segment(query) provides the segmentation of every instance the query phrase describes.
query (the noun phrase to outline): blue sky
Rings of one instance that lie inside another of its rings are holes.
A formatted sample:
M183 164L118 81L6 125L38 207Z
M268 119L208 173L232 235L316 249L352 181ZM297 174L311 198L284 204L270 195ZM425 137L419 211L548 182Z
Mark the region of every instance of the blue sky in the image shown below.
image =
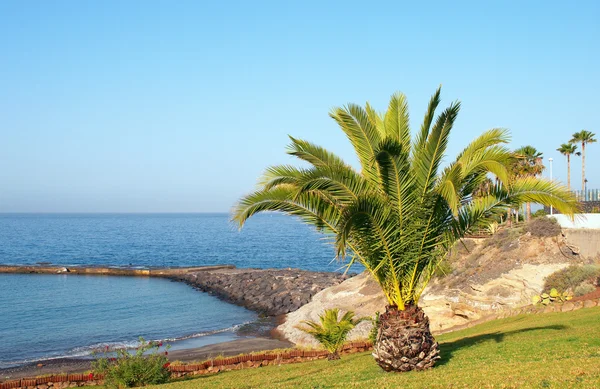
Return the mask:
M481 131L498 126L512 130L514 148L530 143L554 159L554 176L566 181L566 162L555 150L575 132L585 128L600 134L597 92L600 88L600 1L438 2L295 2L105 1L0 1L0 212L227 212L239 196L253 189L259 175L267 165L294 162L284 154L288 134L316 142L354 162L351 148L328 114L331 107L368 101L383 111L391 94L399 90L408 96L414 129L418 126L431 93L442 83L443 104L458 99L463 105L449 145L450 158ZM589 146L587 165L588 188L600 188L600 143ZM579 157L573 161L572 186L581 187L581 163Z

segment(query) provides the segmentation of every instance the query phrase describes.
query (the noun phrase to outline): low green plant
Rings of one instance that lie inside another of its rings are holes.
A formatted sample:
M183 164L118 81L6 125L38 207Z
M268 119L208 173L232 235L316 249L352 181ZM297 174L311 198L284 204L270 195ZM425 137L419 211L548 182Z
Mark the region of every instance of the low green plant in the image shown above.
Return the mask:
M121 349L111 350L108 346L104 351L104 356L96 359L92 364L95 374L104 374L105 386L111 389L119 389L131 387L138 387L153 384L157 384L166 383L170 377L170 372L168 368L170 364L167 357L169 346L167 345L164 352L159 352L162 343L146 341L140 337L140 344L136 349L134 353L130 353L125 349Z
M532 214L533 219L534 218L538 218L545 217L549 214L543 209L540 209L538 210Z
M534 305L540 303L544 305L549 305L550 303L561 302L565 302L572 299L572 296L566 291L561 293L557 291L554 287L549 293L543 293L540 295L533 296L532 301Z
M312 321L301 321L308 327L297 327L301 330L311 335L329 352L328 359L333 360L340 359L339 353L346 339L349 332L362 321L371 320L368 316L356 319L354 317L354 312L348 310L338 321L339 313L339 308L325 310L319 317L320 323Z
M495 221L493 222L492 222L487 226L486 230L490 235L494 235L499 229L499 223Z

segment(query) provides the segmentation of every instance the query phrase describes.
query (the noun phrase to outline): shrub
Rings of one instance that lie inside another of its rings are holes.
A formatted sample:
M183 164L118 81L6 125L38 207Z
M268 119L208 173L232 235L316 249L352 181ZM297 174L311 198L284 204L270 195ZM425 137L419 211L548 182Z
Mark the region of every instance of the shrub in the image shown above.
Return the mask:
M542 218L547 216L548 214L544 209L540 209L538 210L532 214L532 217L535 218Z
M558 290L568 291L567 290L575 291L578 286L585 282L592 284L592 285L596 283L598 278L600 275L600 266L596 265L586 265L582 266L572 265L556 272L547 277L544 286L544 291L547 292L554 288Z
M586 294L594 292L596 290L596 286L595 286L591 283L586 281L586 282L581 283L580 285L575 288L574 295L577 297L586 295Z
M158 384L165 383L170 379L169 363L167 357L168 351L159 353L159 349L163 343L147 342L142 338L140 338L140 344L133 355L124 349L118 349L112 352L116 353L116 357L109 357L111 350L107 347L104 352L104 356L95 360L92 364L94 371L98 374L104 374L106 387L118 389L143 386L151 384ZM166 345L166 350L170 347ZM144 355L149 352L149 355Z
M561 227L557 222L555 218L548 218L536 218L527 223L525 230L533 236L538 237L553 237L561 234Z
M320 316L320 324L313 321L303 321L302 323L309 327L297 327L301 330L313 336L329 352L328 359L331 360L340 359L339 353L344 343L349 332L357 325L361 322L367 320L372 320L368 317L363 317L358 319L354 319L354 312L348 310L338 321L339 312L338 308L325 310Z

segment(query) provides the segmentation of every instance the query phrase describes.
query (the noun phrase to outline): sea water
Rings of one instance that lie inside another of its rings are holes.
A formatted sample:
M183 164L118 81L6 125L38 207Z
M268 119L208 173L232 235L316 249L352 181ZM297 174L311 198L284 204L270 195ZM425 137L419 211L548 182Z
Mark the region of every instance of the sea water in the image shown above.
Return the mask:
M196 346L235 339L234 329L258 318L254 312L226 303L181 283L155 278L59 275L0 275L0 368L13 366L26 362L66 356L84 356L107 345L117 347L134 346L139 336L152 340L168 340L175 344L192 344ZM297 268L321 271L337 271L341 265L333 261L334 251L323 235L293 218L275 214L260 215L250 220L241 232L230 223L228 214L2 214L0 218L0 264L26 264L49 263L67 266L80 265L125 266L191 266L232 264L238 267L277 268Z
M111 348L122 348L135 347L140 336L146 339L177 344L184 340L198 338L206 344L235 339L233 332L240 325L256 320L256 314L243 308L225 303L210 295L196 291L188 285L159 278L70 275L42 275L0 274L0 361L0 368L15 366L23 363L60 357L84 357L107 346Z

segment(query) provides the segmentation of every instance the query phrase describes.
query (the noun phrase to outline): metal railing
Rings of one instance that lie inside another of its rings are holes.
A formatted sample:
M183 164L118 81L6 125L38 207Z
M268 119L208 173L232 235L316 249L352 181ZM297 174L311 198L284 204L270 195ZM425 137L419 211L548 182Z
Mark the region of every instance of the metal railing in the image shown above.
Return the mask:
M585 191L584 190L574 191L573 191L578 201L600 201L600 189L589 189Z

